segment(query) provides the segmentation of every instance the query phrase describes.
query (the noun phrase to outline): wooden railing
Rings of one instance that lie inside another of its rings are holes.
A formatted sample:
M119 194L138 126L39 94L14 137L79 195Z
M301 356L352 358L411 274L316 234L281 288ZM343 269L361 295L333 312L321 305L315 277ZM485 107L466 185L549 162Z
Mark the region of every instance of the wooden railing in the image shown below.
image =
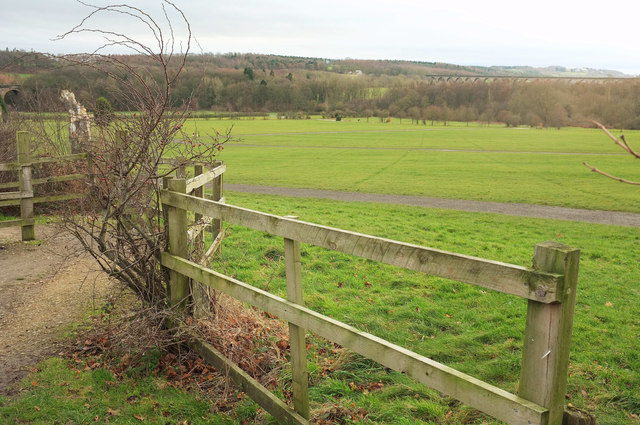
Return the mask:
M220 161L205 164L198 162L185 162L180 159L165 158L161 160L161 164L174 166L179 164L174 176L165 177L162 182L162 187L166 188L171 177L185 178L187 174L187 167L194 167L190 174L194 176L185 180L185 193L201 198L205 198L223 203L226 203L223 194L223 176L227 166ZM206 229L210 229L212 237L212 244L208 248L204 250L201 261L209 261L220 246L223 235L222 230L221 221L210 217L204 217L200 214L195 214L194 224L190 225L187 233L189 244L202 244L204 239L203 234Z
M186 258L188 257L199 263L209 263L214 254L220 247L223 237L222 224L221 220L195 212L192 223L187 223L187 216L178 216L169 213L166 217L167 226L186 229L180 233L180 238L170 238L169 243ZM225 200L223 196L223 177L226 170L226 165L219 161L207 165L214 168L204 171L205 164L200 163L186 164L182 161L178 161L181 165L176 171L176 175L184 178L178 179L171 177L164 178L162 184L163 189L178 184L177 191L191 195L197 199L206 198L224 204ZM181 276L174 276L171 271L171 280L178 279L181 283L176 285L169 291L170 303L174 305L190 296L194 301L193 315L197 317L203 317L209 314L208 308L211 289L196 283L189 289L188 280ZM204 232L210 228L212 243L207 248L204 243ZM193 178L185 179L187 166L193 166ZM171 159L164 159L163 163L172 165L177 162ZM209 191L204 190L208 186Z
M314 224L246 209L188 195L189 182L183 179L171 179L162 194L162 201L168 214L169 250L162 255L162 265L170 270L170 298L174 306L185 309L197 299L189 299L189 279L194 287L202 285L220 291L289 322L292 366L294 411L207 343L195 339L190 345L217 368L225 371L261 406L282 422L306 424L309 418L306 359L305 334L308 330L354 351L387 367L411 376L415 380L461 401L494 417L514 425L559 425L563 423L563 415L580 251L551 241L538 244L534 252L534 267L530 268L488 260ZM519 392L515 395L404 348L304 307L301 280L300 242L302 242L405 268L460 281L527 299L528 305ZM286 300L198 264L188 258L187 237L187 211L284 237L287 290Z
M79 193L34 197L33 186L39 184L68 181L86 178L88 174L73 174L36 179L32 179L32 168L33 164L57 163L65 161L88 159L88 155L84 153L50 158L31 158L30 151L30 133L25 131L18 131L16 135L17 151L17 162L0 163L0 171L18 171L19 182L0 183L0 189L18 188L18 191L6 192L0 192L0 207L7 206L20 206L21 212L21 218L16 220L0 221L0 227L22 226L22 241L35 240L34 217L34 204L39 203L69 200L83 197L85 193Z

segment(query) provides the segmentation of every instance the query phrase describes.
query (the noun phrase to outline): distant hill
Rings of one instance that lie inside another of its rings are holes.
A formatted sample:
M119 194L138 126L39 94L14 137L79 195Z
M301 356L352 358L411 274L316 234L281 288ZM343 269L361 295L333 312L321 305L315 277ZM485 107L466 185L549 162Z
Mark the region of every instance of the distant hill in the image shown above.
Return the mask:
M479 72L483 72L494 75L517 76L562 77L606 78L631 78L636 77L619 71L587 68L567 68L560 66L537 67L523 66L494 66L485 68L479 67Z
M365 60L343 59L343 60L329 60L337 69L348 68L353 71L357 67L365 73L394 75L404 74L411 75L445 75L468 76L545 77L620 78L632 78L637 77L619 71L587 68L568 68L560 66L537 67L527 66L492 66L488 67L468 65L462 65L434 62L387 60Z
M192 109L228 114L257 114L278 113L286 117L302 118L317 114L327 117L374 117L384 122L389 116L410 119L416 124L453 121L503 122L507 125L551 126L584 125L594 118L610 127L640 129L640 115L637 108L637 95L640 91L640 79L617 71L590 69L570 69L558 66L540 68L525 66L469 66L423 61L337 59L237 53L209 54L190 54L179 78L171 85L171 103L176 106L188 103ZM118 111L129 108L127 93L119 92L118 86L98 69L74 66L62 60L38 52L0 51L0 84L22 84L21 96L7 103L16 110L29 110L41 99L58 99L60 90L72 90L79 101L90 108L97 98L105 96ZM146 75L153 76L159 65L147 55L120 55L115 59ZM602 90L602 84L611 84L607 90ZM174 62L172 68L182 63Z
M243 69L248 66L260 70L291 70L324 71L343 74L360 73L377 76L382 75L430 76L437 75L475 76L560 77L609 78L631 78L636 77L618 71L587 68L568 68L560 66L537 67L525 66L475 66L423 61L385 60L347 59L335 59L244 53L230 53L220 54L206 53L204 54L192 54L189 59L193 63L202 63L210 67L222 69ZM0 52L0 73L32 73L54 68L58 65L57 61L45 54L6 49ZM145 63L149 59L144 57L128 56L130 63Z

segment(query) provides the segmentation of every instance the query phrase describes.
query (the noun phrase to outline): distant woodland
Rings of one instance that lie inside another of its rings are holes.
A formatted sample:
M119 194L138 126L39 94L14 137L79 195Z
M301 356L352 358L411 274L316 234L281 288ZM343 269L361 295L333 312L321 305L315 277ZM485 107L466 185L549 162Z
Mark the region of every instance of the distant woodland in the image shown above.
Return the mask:
M429 125L436 121L483 122L501 122L509 126L521 125L554 127L591 125L590 120L595 119L612 128L640 129L640 78L583 80L583 74L566 69L502 68L469 67L425 62L355 60L339 60L248 54L200 54L189 56L186 70L174 86L171 99L176 108L189 103L192 109L222 114L256 114L277 113L287 117L303 118L314 113L330 117L356 117L385 120L389 117L411 120L417 125ZM38 99L55 99L61 89L72 90L80 101L91 109L98 97L107 98L115 110L125 109L115 86L99 71L71 65L63 61L38 53L0 50L0 84L18 83L22 85L22 95L12 101L14 109L27 111L43 104ZM147 57L131 55L118 57L135 69L144 68L151 79L157 71ZM470 81L433 82L433 75L482 76L493 77ZM576 78L535 78L549 76L572 76ZM497 78L531 76L527 79Z

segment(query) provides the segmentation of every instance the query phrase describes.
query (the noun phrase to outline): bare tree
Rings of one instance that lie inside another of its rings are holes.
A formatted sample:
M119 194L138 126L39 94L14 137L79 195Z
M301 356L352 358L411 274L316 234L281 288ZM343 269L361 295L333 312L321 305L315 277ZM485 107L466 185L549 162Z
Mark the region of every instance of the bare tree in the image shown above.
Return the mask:
M618 138L611 133L605 126L600 123L596 121L592 121L595 125L599 127L606 135L614 141L614 143L620 147L636 159L640 159L640 153L631 148L623 134ZM597 168L592 166L586 162L582 163L593 171L604 176L623 183L634 185L640 185L640 182L636 181L627 180L605 172Z
M204 139L192 139L182 128L190 113L189 101L174 109L171 104L172 90L184 68L192 41L189 23L181 10L173 2L162 0L162 18L157 18L137 7L124 4L99 7L80 2L93 10L76 26L58 38L87 34L98 34L104 38L105 43L92 53L63 56L64 61L103 72L106 78L114 81L111 97L127 106L128 112L115 113L107 125L96 126L90 141L86 140L82 149L92 157L93 177L89 182L88 195L79 206L73 206L66 214L65 224L107 273L130 288L148 305L165 305L168 291L167 279L160 266L160 256L166 245L159 193L161 179L189 163L212 163L215 155L230 138L229 130ZM153 41L150 46L121 31L91 27L94 18L105 14L118 16L120 21L130 20L145 28ZM134 53L141 63L136 63L132 58L108 53L114 47ZM178 29L185 35L181 41L175 36ZM168 165L166 158L173 159Z

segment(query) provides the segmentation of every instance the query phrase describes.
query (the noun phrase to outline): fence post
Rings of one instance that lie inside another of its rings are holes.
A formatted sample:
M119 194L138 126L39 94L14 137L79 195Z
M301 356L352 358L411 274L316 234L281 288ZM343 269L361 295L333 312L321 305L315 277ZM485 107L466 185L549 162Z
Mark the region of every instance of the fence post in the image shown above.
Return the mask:
M22 223L21 227L22 235L22 241L28 241L35 240L34 217L33 198L32 175L32 170L30 154L30 134L26 131L19 131L16 133L17 149L17 156L18 162L21 166L19 178L21 197L21 215Z
M188 255L187 220L187 210L170 206L166 206L168 218L169 253L176 256L187 259ZM169 301L171 306L186 311L189 303L189 278L177 272L170 270L169 295ZM186 193L186 179L168 179L168 190L180 193Z
M533 267L537 270L565 275L560 303L544 304L529 299L528 304L521 374L518 395L549 409L548 425L562 425L563 421L565 395L566 391L570 349L576 293L580 251L557 242L546 242L536 245L533 262Z
M210 184L212 194L210 199L214 201L220 201L223 196L223 173L221 175L212 180ZM219 219L212 219L211 224L211 228L212 240L216 241L222 231L222 221ZM214 168L222 165L221 161L214 164ZM221 248L221 243L219 243L217 249ZM215 250L211 253L215 252Z
M204 168L202 164L195 164L194 167L194 177L196 177L202 174L203 174ZM193 196L199 197L200 198L204 198L204 186L200 186L194 190ZM195 220L196 222L202 219L202 215L197 213L195 215ZM201 235L200 233L199 238L202 239Z
M291 353L293 398L295 411L305 419L309 419L310 413L308 387L308 373L306 360L307 352L306 350L305 329L289 322L289 341ZM300 242L284 237L286 271L287 293L287 300L300 305L304 305L302 288Z
M193 316L197 318L205 318L209 316L211 312L210 306L211 294L212 289L198 282L192 281L191 288L194 306L193 311ZM200 257L192 261L201 262L205 258L203 230L197 234L193 241L195 247L195 251ZM194 164L194 178L204 173L204 168L202 164ZM204 186L201 186L193 190L193 196L204 198ZM195 213L195 222L198 223L203 217L201 214Z

